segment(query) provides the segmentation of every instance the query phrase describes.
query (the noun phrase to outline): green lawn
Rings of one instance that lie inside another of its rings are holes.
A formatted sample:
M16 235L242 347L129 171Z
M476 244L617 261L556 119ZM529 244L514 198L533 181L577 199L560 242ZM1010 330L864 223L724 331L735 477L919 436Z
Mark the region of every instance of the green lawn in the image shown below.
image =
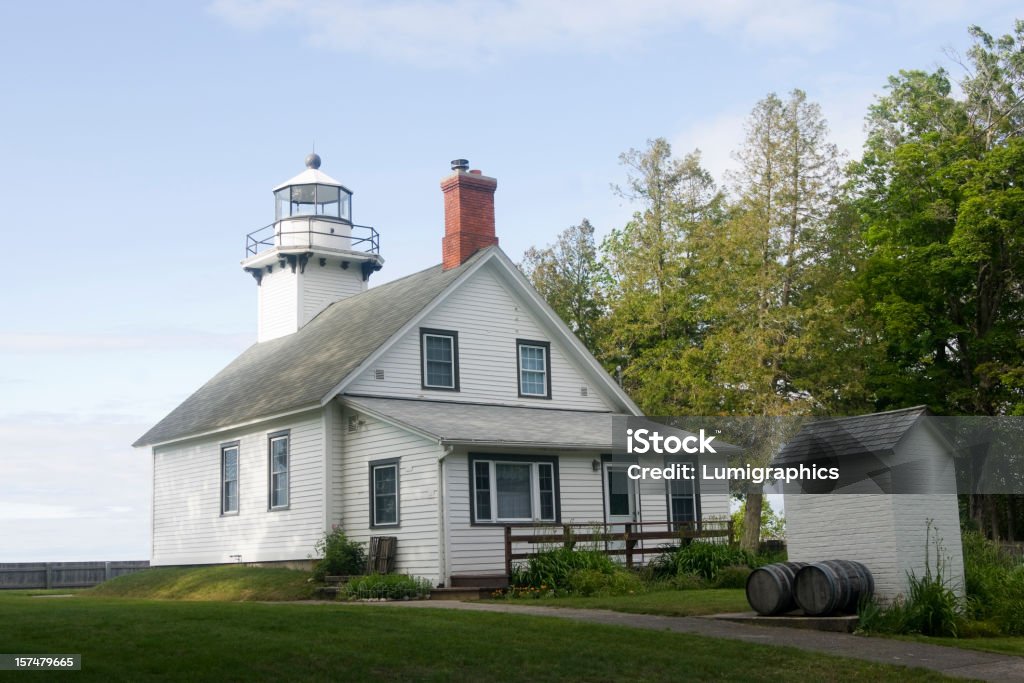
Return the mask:
M162 601L96 597L88 594L58 600L0 593L0 641L8 654L82 653L84 669L74 678L88 680L160 679L273 680L656 680L774 681L783 680L875 680L926 681L949 680L929 672L835 658L819 654L695 636L580 623L529 616L367 606ZM53 673L17 673L0 673L5 680L52 679Z
M667 590L625 595L602 597L566 597L531 599L515 599L513 604L536 605L562 607L604 609L633 613L673 616L690 616L721 613L750 611L743 589L706 589L704 590Z
M1010 636L996 637L946 638L930 637L918 635L914 636L878 636L882 637L892 637L900 639L972 650L986 651L1003 654L1015 655L1024 657L1024 637L1014 637Z
M101 584L87 591L91 595L109 597L126 597L187 600L242 601L247 600L275 601L311 599L314 585L309 582L309 572L278 568L249 567L240 565L220 565L194 568L152 568L119 577Z

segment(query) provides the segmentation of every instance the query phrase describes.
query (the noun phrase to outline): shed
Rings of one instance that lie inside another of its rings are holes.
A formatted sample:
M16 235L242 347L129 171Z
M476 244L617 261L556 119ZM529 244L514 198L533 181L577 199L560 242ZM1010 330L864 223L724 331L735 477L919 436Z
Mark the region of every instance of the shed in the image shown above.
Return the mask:
M877 598L887 601L908 593L910 575L921 577L940 566L943 578L958 595L964 595L964 576L953 450L925 406L854 417L816 421L805 426L777 455L772 464L782 467L812 465L839 468L840 476L836 481L806 480L792 482L784 488L788 553L790 561L811 562L829 559L856 560L866 565L874 575Z

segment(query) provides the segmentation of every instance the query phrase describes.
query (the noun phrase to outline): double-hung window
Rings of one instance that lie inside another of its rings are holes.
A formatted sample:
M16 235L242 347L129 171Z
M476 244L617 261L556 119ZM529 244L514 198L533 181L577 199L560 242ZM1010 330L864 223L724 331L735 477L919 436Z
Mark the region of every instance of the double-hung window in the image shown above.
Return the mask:
M237 514L239 510L239 444L238 441L221 445L221 515Z
M399 459L393 459L374 461L370 463L370 525L376 527L385 526L397 526L399 522Z
M455 391L459 391L458 362L458 332L432 329L420 328L422 388Z
M517 356L519 397L551 398L550 345L548 342L518 339L517 344Z
M471 481L473 493L473 519L474 523L527 522L538 521L557 522L559 518L559 504L557 462L554 458L527 458L512 456L471 456Z
M693 522L698 519L698 495L694 479L677 478L667 480L670 514L672 523L682 523ZM679 463L694 466L696 463Z
M283 509L289 507L290 434L287 430L268 435L269 467L269 497L268 506L270 510Z

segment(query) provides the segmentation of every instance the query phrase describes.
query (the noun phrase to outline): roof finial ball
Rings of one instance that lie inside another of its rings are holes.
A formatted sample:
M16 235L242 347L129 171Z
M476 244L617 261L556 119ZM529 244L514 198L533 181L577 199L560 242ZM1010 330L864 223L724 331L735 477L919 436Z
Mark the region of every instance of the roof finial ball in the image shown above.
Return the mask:
M321 165L321 157L315 153L310 153L305 159L305 167L312 169L319 169Z

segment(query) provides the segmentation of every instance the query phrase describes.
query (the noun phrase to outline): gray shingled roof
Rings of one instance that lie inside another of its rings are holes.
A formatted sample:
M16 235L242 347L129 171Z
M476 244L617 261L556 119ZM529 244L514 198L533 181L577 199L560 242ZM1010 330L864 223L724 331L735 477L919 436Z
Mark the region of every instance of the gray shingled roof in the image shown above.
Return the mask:
M523 407L486 405L449 402L345 396L343 401L356 410L380 416L430 436L443 443L490 445L511 445L539 447L608 450L613 446L613 417L628 417L620 414Z
M319 404L330 390L337 385L372 353L439 295L461 274L491 249L483 249L458 267L445 271L438 265L415 274L373 288L333 304L294 334L253 345L194 393L134 443L136 447L159 443L222 428L252 420Z
M805 462L819 456L827 456L839 458L869 454L878 455L892 451L907 432L921 417L930 414L925 405L909 408L854 417L821 420L807 424L780 451L773 460L775 464Z

